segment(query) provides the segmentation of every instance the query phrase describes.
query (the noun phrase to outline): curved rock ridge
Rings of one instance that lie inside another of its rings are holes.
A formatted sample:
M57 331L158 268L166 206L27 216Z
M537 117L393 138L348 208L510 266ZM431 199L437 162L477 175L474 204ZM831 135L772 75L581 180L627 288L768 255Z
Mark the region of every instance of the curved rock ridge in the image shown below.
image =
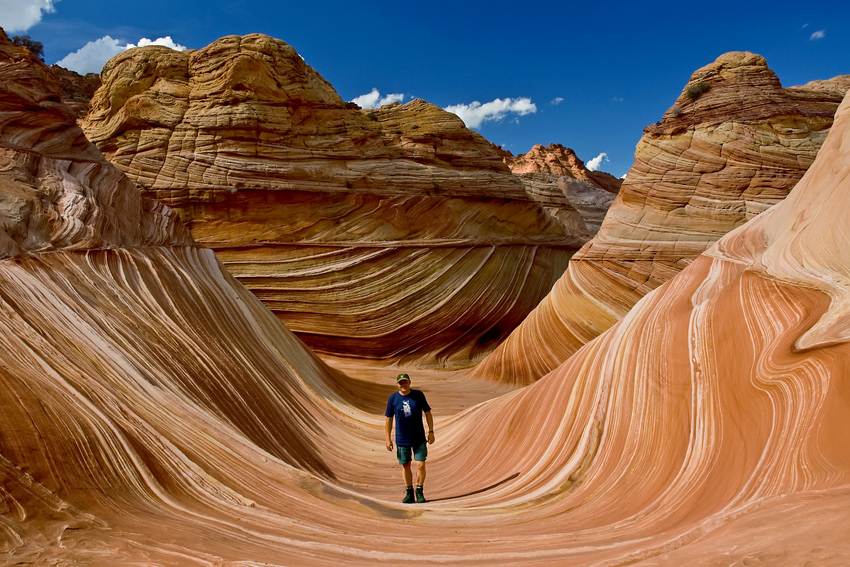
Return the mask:
M647 127L636 149L635 161L596 235L572 258L569 268L552 292L511 336L475 370L479 376L526 385L552 370L588 341L623 317L641 297L675 275L724 235L784 199L812 163L832 124L834 114L850 84L850 75L785 89L760 55L734 51L720 56L715 62L696 71L673 106L659 123Z
M469 410L452 424L453 444L445 458L453 463L456 483L500 478L508 471L522 471L521 475L474 499L492 506L494 498L527 511L545 509L559 542L577 548L574 564L667 565L689 558L705 565L722 557L724 563L794 564L796 557L817 557L824 565L838 565L848 549L846 515L839 511L850 494L850 458L847 374L850 357L850 233L845 229L850 200L850 95L838 109L833 126L813 165L783 202L722 238L681 272L644 297L621 320L535 384ZM504 440L505 448L489 459L479 459L473 450L485 438ZM614 558L596 547L603 529L624 543ZM801 530L789 517L838 518L835 524L820 523L824 530ZM476 434L461 435L470 422L474 423ZM704 537L719 527L725 537ZM533 425L518 416L536 415Z
M3 198L0 202L0 258L51 250L105 248L124 246L182 244L191 243L191 238L176 214L161 204L141 196L137 187L106 159L85 137L69 108L59 102L61 98L59 84L51 70L27 50L16 46L0 31L0 105L3 111L0 117L0 181L3 187Z
M517 325L544 296L566 268L569 257L586 241L526 195L522 182L509 171L492 145L452 114L421 100L366 111L346 102L285 42L258 34L225 37L200 50L179 52L156 46L130 50L112 59L103 69L103 82L84 125L86 132L110 160L145 188L143 192L177 209L197 241L217 251L229 270L311 347L324 353L445 365L468 365L484 356Z

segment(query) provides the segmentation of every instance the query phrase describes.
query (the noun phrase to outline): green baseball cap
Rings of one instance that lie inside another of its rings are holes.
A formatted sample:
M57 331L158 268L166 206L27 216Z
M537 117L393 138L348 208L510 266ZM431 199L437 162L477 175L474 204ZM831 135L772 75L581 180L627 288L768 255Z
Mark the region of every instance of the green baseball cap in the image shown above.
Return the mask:
M397 383L400 382L404 380L410 381L408 374L404 373L397 375Z

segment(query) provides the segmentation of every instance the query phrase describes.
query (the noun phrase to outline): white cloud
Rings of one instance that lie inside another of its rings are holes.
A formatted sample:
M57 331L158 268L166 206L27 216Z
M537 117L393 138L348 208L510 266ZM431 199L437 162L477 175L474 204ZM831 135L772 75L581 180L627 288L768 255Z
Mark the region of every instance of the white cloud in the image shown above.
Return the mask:
M562 97L557 97L551 101L550 102L551 105L559 105L565 99Z
M513 113L523 116L530 113L536 113L538 107L528 98L521 98L515 99L499 99L483 104L475 100L470 104L461 104L445 107L446 111L454 113L461 118L468 128L478 128L483 122L498 121L502 119L509 113Z
M365 109L374 109L395 102L402 102L405 98L403 94L396 93L386 95L383 98L377 88L373 88L371 92L354 98L351 102L352 102Z
M151 40L147 38L141 38L137 44L120 45L119 41L107 35L97 40L88 42L85 46L61 59L56 64L81 74L92 73L100 73L105 63L114 56L122 52L135 47L142 47L152 45L162 45L178 51L184 51L186 47L175 43L170 36Z
M586 165L587 169L591 171L597 171L603 163L607 163L609 160L606 152L602 152L597 156L589 161Z
M810 39L811 40L817 40L821 39L825 37L825 30L820 30L811 34Z
M49 13L54 11L54 5L57 0L0 0L0 27L3 27L6 32L23 32L41 21L43 13Z
M177 51L183 51L187 49L187 47L176 43L172 39L170 35L152 40L145 38L141 38L136 45L129 44L124 48L129 49L133 47L142 47L152 45L164 46Z

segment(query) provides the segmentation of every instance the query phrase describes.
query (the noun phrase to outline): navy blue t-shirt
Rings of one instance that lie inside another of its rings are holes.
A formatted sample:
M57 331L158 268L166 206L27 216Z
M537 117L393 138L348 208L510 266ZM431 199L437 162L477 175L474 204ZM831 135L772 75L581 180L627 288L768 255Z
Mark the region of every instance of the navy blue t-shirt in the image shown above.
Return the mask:
M385 415L395 418L396 438L396 444L400 446L419 446L427 441L423 424L423 412L431 411L424 393L418 390L412 389L406 397L399 392L393 393L389 398Z

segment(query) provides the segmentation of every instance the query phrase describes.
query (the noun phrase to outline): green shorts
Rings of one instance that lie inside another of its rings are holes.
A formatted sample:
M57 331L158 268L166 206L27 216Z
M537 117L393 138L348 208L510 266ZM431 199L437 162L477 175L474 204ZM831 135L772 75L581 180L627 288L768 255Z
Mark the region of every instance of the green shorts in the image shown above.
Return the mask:
M415 461L422 462L426 460L428 451L427 448L427 443L423 443L416 446L397 446L397 456L399 464L404 465L411 462L411 454Z

